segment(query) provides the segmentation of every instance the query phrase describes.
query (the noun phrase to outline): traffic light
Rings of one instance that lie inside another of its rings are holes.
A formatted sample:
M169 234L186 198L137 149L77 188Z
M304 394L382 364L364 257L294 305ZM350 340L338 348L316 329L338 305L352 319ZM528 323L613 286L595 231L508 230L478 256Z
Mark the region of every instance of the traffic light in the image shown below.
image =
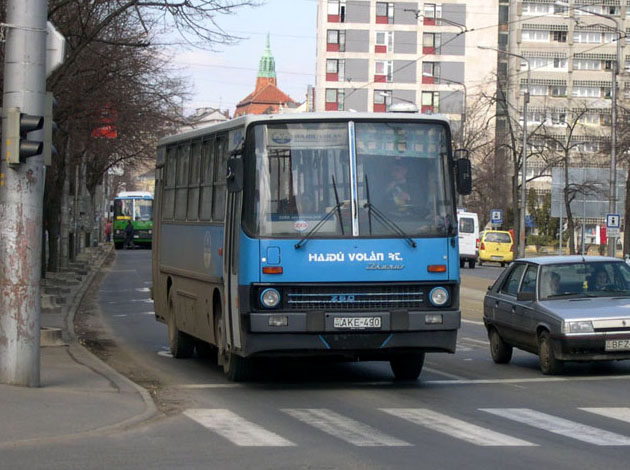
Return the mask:
M3 137L5 141L5 159L10 164L18 164L24 162L26 158L41 154L43 149L43 142L27 140L27 133L42 129L44 121L42 116L29 115L21 112L19 108L8 108L6 118L6 132L3 132Z
M54 119L54 109L56 106L56 101L51 92L46 92L46 98L44 120L44 135L43 148L44 162L46 166L52 165L52 158L57 155L57 151L53 144L53 136L57 129L57 125Z

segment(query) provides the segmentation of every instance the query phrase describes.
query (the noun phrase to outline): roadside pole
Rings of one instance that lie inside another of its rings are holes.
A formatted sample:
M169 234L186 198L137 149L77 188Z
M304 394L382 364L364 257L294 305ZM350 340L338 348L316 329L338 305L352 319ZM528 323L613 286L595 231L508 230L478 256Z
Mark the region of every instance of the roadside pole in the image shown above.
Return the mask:
M47 0L8 0L6 8L7 17L4 73L2 153L0 163L0 383L23 386L36 387L40 386L40 325L41 303L40 292L43 204L45 169L43 153L25 159L23 163L10 164L7 136L7 111L12 108L18 108L21 113L37 116L45 116L45 104L47 15ZM28 133L28 139L41 142L45 139L43 130Z

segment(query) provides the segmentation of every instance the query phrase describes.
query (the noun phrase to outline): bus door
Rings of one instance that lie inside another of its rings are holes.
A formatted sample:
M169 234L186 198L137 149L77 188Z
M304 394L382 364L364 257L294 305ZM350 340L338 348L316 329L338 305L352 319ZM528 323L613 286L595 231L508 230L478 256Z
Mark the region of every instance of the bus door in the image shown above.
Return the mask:
M240 230L241 218L242 191L231 193L226 190L226 207L224 229L223 247L224 313L224 323L226 330L226 338L230 350L241 349L242 345L240 334L240 321L238 295L239 278L238 278ZM218 149L223 150L224 154L219 157L224 162L222 166L223 175L227 175L227 161L229 154L227 142L221 142L223 136L218 136L217 141Z

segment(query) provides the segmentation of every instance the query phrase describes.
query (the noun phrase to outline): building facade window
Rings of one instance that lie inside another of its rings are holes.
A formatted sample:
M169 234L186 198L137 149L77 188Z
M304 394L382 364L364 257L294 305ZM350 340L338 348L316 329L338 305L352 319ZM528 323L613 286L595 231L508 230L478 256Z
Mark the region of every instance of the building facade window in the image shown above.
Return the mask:
M344 108L344 89L326 89L325 96L325 111L342 111Z
M375 34L375 53L386 53L393 52L393 32L389 32L377 31Z
M575 43L596 44L602 43L602 33L600 32L576 31L574 31L573 36L573 40Z
M437 4L431 3L425 3L423 10L423 25L436 25L436 19L441 18L442 14L442 6Z
M537 15L543 15L550 14L554 13L554 4L550 3L522 3L522 13L524 16Z
M567 31L553 31L552 34L552 41L556 42L565 43L567 42Z
M423 33L423 54L439 54L439 50L441 41L441 36L437 33Z
M336 22L344 23L346 15L346 0L328 0L327 18L329 22L333 23Z
M374 82L393 82L393 61L388 61L377 60L375 63Z
M566 97L567 95L567 87L565 86L560 85L558 86L551 86L550 88L551 96L556 97Z
M550 42L550 31L530 30L522 30L521 38L523 42Z
M374 90L373 105L373 112L384 112L388 111L391 105L392 101L392 94L391 90Z
M597 71L602 69L602 60L586 59L573 59L573 70L592 70Z
M440 76L440 63L434 62L423 62L422 67L422 84L433 84L437 82Z
M341 59L326 59L326 81L345 81L345 60Z
M394 2L376 2L376 24L394 24Z
M602 93L601 92L601 88L597 87L574 86L572 90L572 97L582 97L597 98L601 97Z
M327 30L327 52L345 52L345 37L346 33L342 30Z
M430 114L431 113L439 113L439 92L435 91L423 91L421 97L421 112Z

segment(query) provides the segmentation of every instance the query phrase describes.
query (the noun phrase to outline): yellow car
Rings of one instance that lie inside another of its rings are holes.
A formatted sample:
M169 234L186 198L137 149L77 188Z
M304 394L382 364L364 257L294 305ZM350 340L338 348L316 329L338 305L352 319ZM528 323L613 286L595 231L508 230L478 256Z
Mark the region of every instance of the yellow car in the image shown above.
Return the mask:
M479 265L486 261L499 262L503 267L507 263L512 262L514 258L514 245L512 236L510 231L487 230L481 233L479 248Z

